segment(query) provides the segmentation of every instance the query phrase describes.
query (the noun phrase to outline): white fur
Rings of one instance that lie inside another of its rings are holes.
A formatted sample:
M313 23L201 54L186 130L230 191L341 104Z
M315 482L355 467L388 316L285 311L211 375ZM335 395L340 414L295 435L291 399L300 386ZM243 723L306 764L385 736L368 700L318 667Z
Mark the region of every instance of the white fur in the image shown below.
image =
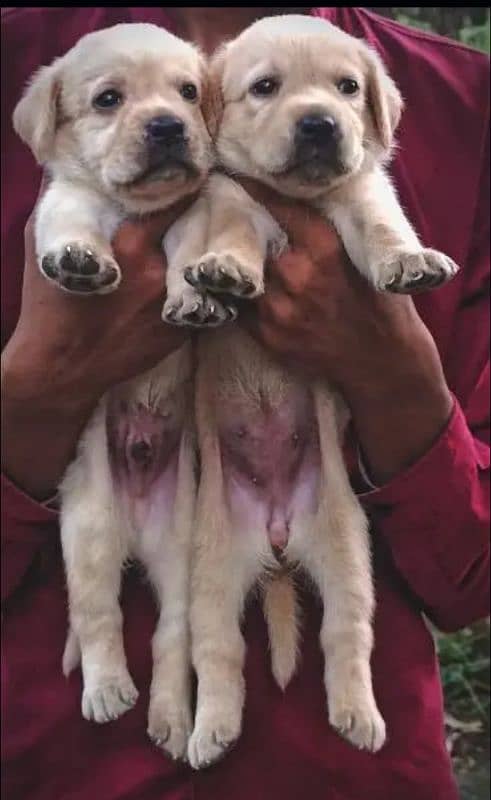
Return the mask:
M102 398L79 442L77 454L61 483L61 535L68 590L70 626L62 665L66 675L81 661L83 676L82 714L88 719L103 723L127 712L139 695L126 666L119 601L122 571L127 560L137 558L144 564L159 607L159 620L152 640L153 669L147 734L175 758L184 756L191 727L189 633L189 558L195 495L195 453L192 407L192 367L190 345L186 345L144 375L115 388ZM92 289L100 294L116 289L122 276L112 253L111 240L120 222L130 214L163 209L204 183L211 161L210 140L201 109L203 101L188 105L178 92L179 82L193 81L204 92L204 61L195 48L153 25L120 25L84 37L67 55L39 71L14 112L14 126L52 176L51 183L39 203L36 216L36 252L40 268L45 260L60 271L67 250L95 258L100 268ZM172 416L181 435L177 461L169 464L143 501L118 487L108 453L107 410L114 403ZM151 117L173 113L185 122L194 175L166 170L158 180L133 187L130 182L145 168L144 126ZM196 258L202 248L199 229L190 225L183 248L170 230L167 237L169 285L173 286L174 263ZM95 94L116 84L123 94L124 102L114 113L96 112L91 104ZM49 276L58 287L74 291L58 277ZM108 285L101 280L110 270L114 278Z

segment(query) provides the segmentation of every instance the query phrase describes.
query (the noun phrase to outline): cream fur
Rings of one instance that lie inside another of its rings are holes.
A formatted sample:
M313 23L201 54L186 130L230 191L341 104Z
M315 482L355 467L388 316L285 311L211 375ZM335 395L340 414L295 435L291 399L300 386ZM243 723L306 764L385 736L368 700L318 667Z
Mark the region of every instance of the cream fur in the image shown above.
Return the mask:
M408 292L452 278L458 268L446 255L424 248L402 210L383 164L389 160L403 99L378 56L364 44L322 20L288 15L260 20L218 51L211 64L218 157L229 173L254 177L288 196L310 201L337 229L354 264L377 290ZM245 691L243 676L245 645L238 625L246 594L272 565L267 542L257 529L243 530L229 517L226 484L220 453L220 421L227 403L253 408L258 394L287 395L294 378L274 364L244 332L234 328L202 338L198 368L196 404L198 438L202 468L198 494L196 536L192 572L191 611L192 655L198 678L197 714L188 752L191 765L200 768L217 759L240 733ZM376 752L385 742L385 725L374 698L370 664L374 601L367 520L350 486L342 454L342 436L348 413L326 384L312 386L321 457L317 513L295 520L284 556L292 564L299 563L310 576L323 599L324 613L320 641L325 657L325 683L331 724L355 745ZM220 291L219 276L225 274L234 281L231 291L239 296L245 283L254 286L253 296L263 292L263 266L268 247L280 252L286 242L277 228L271 228L269 215L229 178L221 176L210 182L207 214L211 222L207 253L192 267L192 281L210 291ZM298 622L292 577L281 571L281 578L264 581L264 606L270 634L273 674L283 690L296 668L298 646ZM333 116L341 132L339 151L341 169L310 180L296 166L292 171L295 123L302 115L313 113ZM280 82L280 91L269 97L252 96L249 89L255 81L272 75ZM345 76L357 79L360 89L354 97L341 95L336 84Z
M115 388L103 397L81 437L77 455L61 483L61 534L68 589L70 627L62 665L66 675L81 661L83 676L82 714L88 719L103 723L127 712L139 695L126 666L119 601L122 568L128 559L137 558L144 564L158 604L159 618L153 639L153 669L147 734L175 758L185 756L190 729L189 560L195 497L195 450L192 405L192 365L190 345L186 345L148 373ZM35 230L36 250L40 266L46 256L59 266L67 247L93 256L99 264L99 274L116 269L117 279L93 288L100 294L116 289L121 276L110 246L115 229L126 216L165 208L203 184L212 162L212 150L203 108L206 79L204 60L195 48L153 25L118 25L84 37L69 53L38 72L14 112L14 127L51 174L51 183L38 205ZM129 502L115 482L109 459L107 433L107 409L116 402L135 410L139 406L172 419L180 431L174 500L165 504L165 492L174 491L174 477L165 473L159 480L162 486L144 501ZM192 171L164 170L154 181L131 182L145 169L144 126L152 117L172 113L185 123ZM184 248L171 228L166 239L169 283L172 288L174 264L194 258L203 250L198 215L195 228L189 216ZM96 111L92 106L93 97L108 87L120 89L125 101L111 113ZM201 92L197 102L189 104L178 92L180 84L192 81Z

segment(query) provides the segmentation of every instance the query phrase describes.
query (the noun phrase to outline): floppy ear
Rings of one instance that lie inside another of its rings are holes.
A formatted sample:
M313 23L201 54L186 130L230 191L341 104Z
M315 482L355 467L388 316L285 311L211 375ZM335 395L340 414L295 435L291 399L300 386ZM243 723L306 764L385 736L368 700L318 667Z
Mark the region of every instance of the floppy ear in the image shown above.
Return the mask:
M40 69L34 76L30 84L15 109L13 115L13 125L15 130L21 138L31 149L38 163L43 164L50 156L55 136L57 117L57 101L59 90L59 69L56 63Z
M382 60L376 52L367 48L368 75L367 96L369 107L373 116L377 133L384 148L389 149L393 140L394 133L399 123L403 108L403 102L401 94L393 81L388 74Z
M222 47L213 55L208 67L205 79L202 106L202 112L210 137L214 139L218 131L224 108L222 88L222 80L225 61L225 55L226 47Z

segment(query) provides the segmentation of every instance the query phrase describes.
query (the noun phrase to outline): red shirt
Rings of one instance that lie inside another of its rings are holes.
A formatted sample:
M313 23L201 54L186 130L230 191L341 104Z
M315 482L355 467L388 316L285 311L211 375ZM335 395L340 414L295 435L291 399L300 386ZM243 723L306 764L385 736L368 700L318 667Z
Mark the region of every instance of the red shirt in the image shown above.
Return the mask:
M64 680L60 669L67 624L66 601L56 513L45 509L4 481L2 548L3 560L3 783L5 800L299 800L455 800L457 794L443 737L442 695L433 641L421 615L423 611L442 630L454 630L488 614L489 516L488 325L489 239L488 58L457 43L409 29L358 8L316 9L355 36L363 36L381 53L407 100L393 173L406 210L427 245L446 251L463 268L453 283L416 299L418 310L435 338L456 403L450 423L429 452L384 488L361 495L372 519L377 597L373 667L375 690L389 733L389 742L376 756L357 751L339 737L327 723L319 642L320 610L306 594L301 669L283 696L271 677L265 625L259 608L252 602L246 618L248 690L243 734L235 750L217 765L198 774L169 760L151 745L145 735L151 665L150 642L156 616L151 594L134 571L126 576L122 600L129 667L141 694L136 708L116 722L99 727L82 719L80 711L81 682L79 672ZM3 58L2 127L3 144L2 265L2 337L6 342L18 318L23 264L23 228L37 195L39 169L11 128L11 113L28 78L37 67L66 52L84 33L124 21L150 21L170 28L164 9L108 8L12 8L3 11Z

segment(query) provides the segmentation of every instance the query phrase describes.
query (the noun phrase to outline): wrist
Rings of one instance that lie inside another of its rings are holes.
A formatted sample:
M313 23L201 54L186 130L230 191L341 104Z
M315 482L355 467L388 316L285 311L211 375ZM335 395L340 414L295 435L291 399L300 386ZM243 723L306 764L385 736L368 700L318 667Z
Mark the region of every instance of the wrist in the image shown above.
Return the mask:
M19 337L14 334L2 353L1 360L1 389L2 407L7 408L10 414L20 418L33 413L46 418L51 417L69 422L86 418L97 403L104 390L81 381L76 372L76 365L69 365L52 355L45 353L41 343Z

